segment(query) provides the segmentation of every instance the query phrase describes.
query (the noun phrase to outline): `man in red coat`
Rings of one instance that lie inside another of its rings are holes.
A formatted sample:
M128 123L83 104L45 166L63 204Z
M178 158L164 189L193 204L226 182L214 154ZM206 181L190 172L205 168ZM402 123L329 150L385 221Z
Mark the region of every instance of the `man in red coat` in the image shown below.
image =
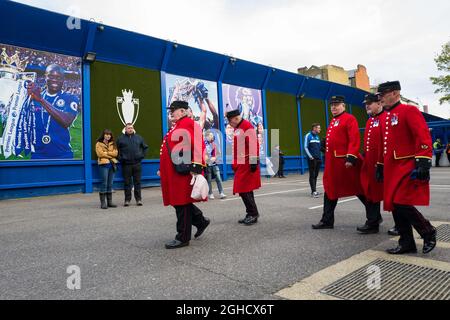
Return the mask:
M383 183L376 179L376 173L379 154L382 143L381 138L382 132L381 117L384 112L380 97L375 94L369 94L365 96L364 102L368 114L370 118L367 122L365 131L364 144L364 158L360 174L361 183L367 202L367 220L365 225L356 229L362 234L379 233L379 225L383 220L381 214L381 202L383 199Z
M384 211L392 211L400 235L399 246L386 251L391 254L415 253L417 250L412 228L413 226L424 240L423 253L430 253L436 245L436 230L414 206L428 206L430 201L430 191L429 184L432 161L432 142L430 132L423 116L416 107L402 104L400 92L401 88L399 81L382 83L378 89L385 111L385 123L383 123L383 130L382 141L384 141L378 168L378 175L379 181L384 174Z
M333 96L330 101L331 107L331 111L334 117L329 126L326 139L325 162L325 169L323 181L325 191L324 200L324 212L321 220L318 224L311 226L315 229L334 229L334 213L339 198L347 197L356 195L364 205L367 212L366 202L360 181L361 157L359 153L360 147L360 135L358 123L355 117L345 112L345 97L341 96Z
M191 198L192 188L191 184L192 175L201 174L205 165L204 155L205 147L201 127L188 117L187 110L189 107L188 103L183 101L174 101L169 108L174 125L164 138L160 152L160 170L161 184L164 206L172 206L175 208L177 217L177 230L178 234L174 240L166 244L166 249L173 249L188 246L191 239L191 234L192 224L198 228L194 238L198 238L203 233L210 223L210 220L204 217L202 211L193 204L197 201ZM177 171L175 166L181 163L187 164L187 172L181 173Z
M239 194L245 205L247 214L245 218L239 221L239 223L249 226L257 223L259 215L258 209L256 205L253 191L261 187L261 175L259 161L259 145L255 129L249 121L243 119L238 110L234 110L227 113L227 118L230 124L234 129L233 161L232 166L235 175L234 179L233 194Z

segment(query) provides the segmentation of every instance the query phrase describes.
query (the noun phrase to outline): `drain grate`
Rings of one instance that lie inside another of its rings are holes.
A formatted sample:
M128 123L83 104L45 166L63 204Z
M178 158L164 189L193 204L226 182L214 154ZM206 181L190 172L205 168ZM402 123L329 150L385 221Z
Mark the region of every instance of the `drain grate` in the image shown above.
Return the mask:
M354 272L323 289L320 292L334 297L346 300L450 300L450 272L437 269L424 267L392 261L381 259L377 259L372 263ZM373 281L377 275L374 271L378 272L380 282Z
M450 225L448 224L443 224L436 228L437 230L437 241L446 242L450 243Z

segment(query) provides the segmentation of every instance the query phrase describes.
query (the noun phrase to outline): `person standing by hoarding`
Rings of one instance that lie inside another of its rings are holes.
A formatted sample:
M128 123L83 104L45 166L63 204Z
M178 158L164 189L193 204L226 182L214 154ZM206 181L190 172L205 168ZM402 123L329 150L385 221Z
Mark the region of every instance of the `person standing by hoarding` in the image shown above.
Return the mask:
M215 198L213 192L212 183L212 179L215 179L217 184L218 190L219 188L220 199L224 199L227 197L224 193L221 176L220 169L217 161L220 155L220 151L215 142L214 132L207 131L205 135L206 139L205 141L206 149L206 162L207 164L206 173L209 189L209 199L214 200Z
M119 160L122 166L122 171L124 179L124 187L125 199L124 206L129 207L132 197L132 186L134 186L134 197L138 206L142 206L141 182L142 170L142 161L145 157L148 147L142 137L136 133L133 124L128 123L125 129L125 133L118 138L117 145L119 152Z
M321 127L319 123L312 124L312 129L305 137L305 141L304 146L306 154L308 158L309 170L309 181L311 189L311 197L318 198L319 194L317 191L317 181L320 171L322 163L321 150L321 141L319 135L321 132Z
M117 169L118 159L117 161L118 151L111 130L105 129L102 134L98 139L96 145L96 153L98 157L98 161L100 177L101 180L99 196L100 194L101 209L114 208L118 207L112 202L112 188L114 179L114 175Z
M433 145L433 147L435 155L435 165L436 167L440 167L440 160L442 156L442 154L444 150L443 146L440 139L438 137Z

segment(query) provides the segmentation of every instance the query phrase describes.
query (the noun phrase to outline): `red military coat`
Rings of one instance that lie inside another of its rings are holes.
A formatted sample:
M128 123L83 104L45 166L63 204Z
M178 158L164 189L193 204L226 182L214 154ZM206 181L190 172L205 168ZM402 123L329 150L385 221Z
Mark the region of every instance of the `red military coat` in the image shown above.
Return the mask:
M169 132L164 137L160 152L160 169L161 185L163 200L165 206L179 206L191 203L198 202L191 198L192 188L190 184L192 177L191 175L181 175L176 172L167 146L168 142L171 151L177 150L184 143L189 143L191 148L192 156L192 163L205 166L204 154L205 148L201 127L190 118L186 117L179 120ZM188 133L189 138L185 140L179 137L184 132Z
M255 172L251 172L250 157L259 157L259 145L255 129L249 121L243 120L240 124L234 131L233 162L232 167L235 174L234 181L233 194L237 194L251 192L261 187L261 177L260 164Z
M334 118L331 122L327 131L325 161L325 170L323 180L324 188L327 195L330 200L336 200L343 197L358 195L362 195L363 192L360 181L361 157L359 152L360 146L360 135L358 123L354 116L345 112ZM355 156L358 160L357 165L348 169L345 166L347 155Z
M382 113L369 119L366 126L364 144L364 160L362 165L360 179L361 177L361 184L364 191L364 194L368 200L374 203L382 202L383 198L383 182L377 182L375 177L377 164L379 160L379 156L380 148L382 148L382 128L384 123L381 122L380 117L384 114Z
M429 129L423 116L416 107L408 105L399 104L385 112L382 118L383 124L383 135L382 135L383 147L380 153L380 162L384 164L384 211L393 211L394 207L393 204L406 205L421 205L425 206L429 205L430 199L430 193L429 182L425 181L413 180L410 177L415 168L415 158L432 158L432 141Z

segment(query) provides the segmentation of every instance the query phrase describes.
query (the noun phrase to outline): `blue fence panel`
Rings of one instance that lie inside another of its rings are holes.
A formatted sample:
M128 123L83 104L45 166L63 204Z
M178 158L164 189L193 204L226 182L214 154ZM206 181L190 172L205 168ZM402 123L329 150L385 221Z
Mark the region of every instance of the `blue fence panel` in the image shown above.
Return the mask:
M213 81L263 90L267 90L325 100L332 94L345 95L351 105L361 105L365 92L361 90L316 79L228 56L206 51L132 32L108 26L101 28L94 22L80 20L81 28L71 30L66 26L71 17L9 1L0 1L0 42L12 45L81 57L89 50L97 54L97 60L155 70ZM86 161L79 161L0 163L0 199L29 196L91 191L96 190L99 182L96 162ZM143 162L143 186L159 185L159 179L156 174L159 167L158 160L149 160ZM307 164L304 157L287 157L285 169L288 173L307 171ZM89 66L84 66L84 105L88 108L89 92ZM119 189L123 182L120 170L116 175L115 186ZM89 153L91 141L86 135L84 143L85 155ZM84 133L91 131L86 109ZM223 165L228 169L221 171L232 175L231 165ZM300 127L300 140L304 137ZM223 110L220 100L218 109ZM168 130L163 122L163 130Z

